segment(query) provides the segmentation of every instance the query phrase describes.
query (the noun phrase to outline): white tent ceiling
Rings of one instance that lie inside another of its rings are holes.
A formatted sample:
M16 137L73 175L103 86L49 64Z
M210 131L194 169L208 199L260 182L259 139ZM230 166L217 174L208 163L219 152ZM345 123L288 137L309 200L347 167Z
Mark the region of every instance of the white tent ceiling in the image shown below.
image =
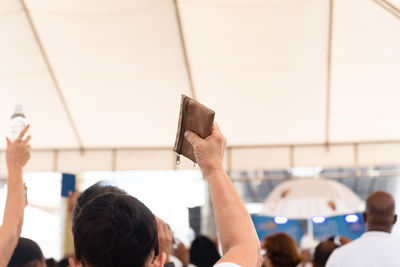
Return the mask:
M400 0L145 0L0 0L0 141L7 135L9 118L16 104L22 104L31 126L33 157L28 169L44 171L55 170L68 171L125 169L175 169L174 154L170 151L175 138L181 92L194 97L216 111L216 118L228 139L230 146L226 162L228 169L273 169L307 165L344 166L400 163L400 85ZM177 168L190 167L189 161ZM328 150L325 146L326 142L332 144ZM3 159L0 170L4 173Z

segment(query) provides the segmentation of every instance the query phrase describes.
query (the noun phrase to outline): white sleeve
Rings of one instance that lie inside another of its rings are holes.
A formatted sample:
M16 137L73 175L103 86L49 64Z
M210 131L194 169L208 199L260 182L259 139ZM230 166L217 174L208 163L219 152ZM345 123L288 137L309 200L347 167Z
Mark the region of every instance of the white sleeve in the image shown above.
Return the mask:
M340 256L338 252L337 254L337 250L339 249L335 249L331 254L329 257L327 262L325 266L328 267L340 267L339 263L340 259Z
M241 266L234 263L227 262L223 262L221 263L220 263L216 265L213 266L215 267L241 267Z

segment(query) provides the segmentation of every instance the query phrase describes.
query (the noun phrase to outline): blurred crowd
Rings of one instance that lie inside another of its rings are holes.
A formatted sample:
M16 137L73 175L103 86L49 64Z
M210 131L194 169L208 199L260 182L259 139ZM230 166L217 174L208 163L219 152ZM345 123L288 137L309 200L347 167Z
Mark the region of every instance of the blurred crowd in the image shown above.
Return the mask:
M24 129L16 140L7 140L6 160L8 172L8 187L3 223L0 229L0 266L29 267L58 266L85 267L163 267L180 266L207 267L252 267L256 266L273 267L285 267L308 266L320 267L357 266L400 266L400 241L391 234L392 226L396 223L395 204L391 195L382 191L374 192L368 197L363 215L366 231L360 238L353 240L340 236L333 236L319 243L315 248L301 251L292 237L285 233L275 233L267 236L260 242L249 214L222 165L226 141L217 124L214 124L212 134L204 140L189 130L184 136L193 147L196 160L209 186L219 235L218 239L212 240L205 236L197 236L188 248L174 237L168 225L154 214L141 202L118 187L96 183L80 194L69 194L70 216L74 247L74 253L57 262L53 259L45 259L39 246L32 240L20 237L26 203L26 192L22 178L23 168L30 158L30 136L25 137L29 126Z

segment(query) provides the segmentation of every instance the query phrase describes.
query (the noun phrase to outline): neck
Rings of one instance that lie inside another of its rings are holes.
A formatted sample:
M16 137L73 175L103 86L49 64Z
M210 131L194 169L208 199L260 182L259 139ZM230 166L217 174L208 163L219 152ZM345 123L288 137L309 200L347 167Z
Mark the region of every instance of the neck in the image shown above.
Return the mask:
M382 232L391 233L391 228L386 227L370 226L372 227L367 227L366 231L368 232L373 231L377 231Z

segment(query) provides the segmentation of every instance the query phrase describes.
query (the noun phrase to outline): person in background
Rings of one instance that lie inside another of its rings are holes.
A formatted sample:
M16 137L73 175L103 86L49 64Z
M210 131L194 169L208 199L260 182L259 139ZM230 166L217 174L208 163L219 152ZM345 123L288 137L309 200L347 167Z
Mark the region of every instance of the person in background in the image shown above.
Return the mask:
M328 267L344 267L348 266L355 267L361 266L378 267L391 267L400 266L400 240L391 234L392 227L396 223L397 217L395 213L395 203L392 197L389 193L382 191L378 191L373 193L367 198L365 211L363 216L366 228L366 232L359 238L339 248L335 249L330 256L326 265Z
M174 262L175 267L183 267L194 266L190 264L190 260L189 251L186 247L184 243L179 240L175 239L175 245L172 254L171 258L170 256L172 262Z
M313 266L316 267L325 267L327 261L332 252L336 249L352 241L349 238L342 236L343 237L335 236L319 243L314 252Z
M292 237L285 233L277 233L269 235L265 238L263 244L263 248L266 252L265 259L263 266L268 267L295 267L301 262L301 258L297 251L297 247L296 243Z
M112 266L125 267L142 267L163 266L166 256L164 252L158 253L158 237L162 232L157 234L157 226L155 217L145 205L131 196L111 193L97 196L81 207L74 220L73 227L75 246L75 257L69 259L72 267L84 266L97 267L107 267ZM204 140L192 132L185 132L185 137L193 146L196 159L210 187L210 191L224 255L214 267L232 267L236 266L249 267L255 267L261 264L260 244L251 218L228 176L225 172L222 165L226 141L216 124L214 124L212 134Z
M202 267L213 266L221 257L215 244L208 237L204 236L199 236L194 239L194 240L191 245L190 250L190 262L197 267Z
M60 260L56 266L59 267L70 267L68 258L62 258L64 259Z
M74 208L72 214L72 222L73 226L77 221L77 217L83 207L88 203L97 197L105 194L109 193L117 195L123 195L127 196L127 193L123 190L117 187L109 185L103 182L98 182L88 188L81 194L76 198L73 199L71 204ZM172 267L174 266L171 262L169 257L172 252L173 239L171 230L167 224L159 218L155 216L156 221L157 225L158 239L158 250L165 253L165 267Z
M31 138L30 135L24 139L24 137L29 128L29 124L20 134L18 138L14 141L10 141L7 137L6 162L8 172L7 191L8 189L4 213L3 223L0 227L0 267L6 267L18 243L22 227L24 215L24 209L26 205L26 201L24 184L22 178L23 169L30 157L30 149L29 142Z
M57 267L57 261L53 258L48 258L50 259L46 259L46 266L49 267Z
M10 267L47 267L46 262L42 252L38 244L31 240L26 238L19 238L18 243L10 260L7 266Z
M71 197L68 198L69 203L68 204L72 209L72 222L74 223L78 214L83 206L99 195L107 193L122 194L127 195L126 191L123 190L115 186L110 185L105 182L100 181L94 184L88 188L82 193L71 194Z

